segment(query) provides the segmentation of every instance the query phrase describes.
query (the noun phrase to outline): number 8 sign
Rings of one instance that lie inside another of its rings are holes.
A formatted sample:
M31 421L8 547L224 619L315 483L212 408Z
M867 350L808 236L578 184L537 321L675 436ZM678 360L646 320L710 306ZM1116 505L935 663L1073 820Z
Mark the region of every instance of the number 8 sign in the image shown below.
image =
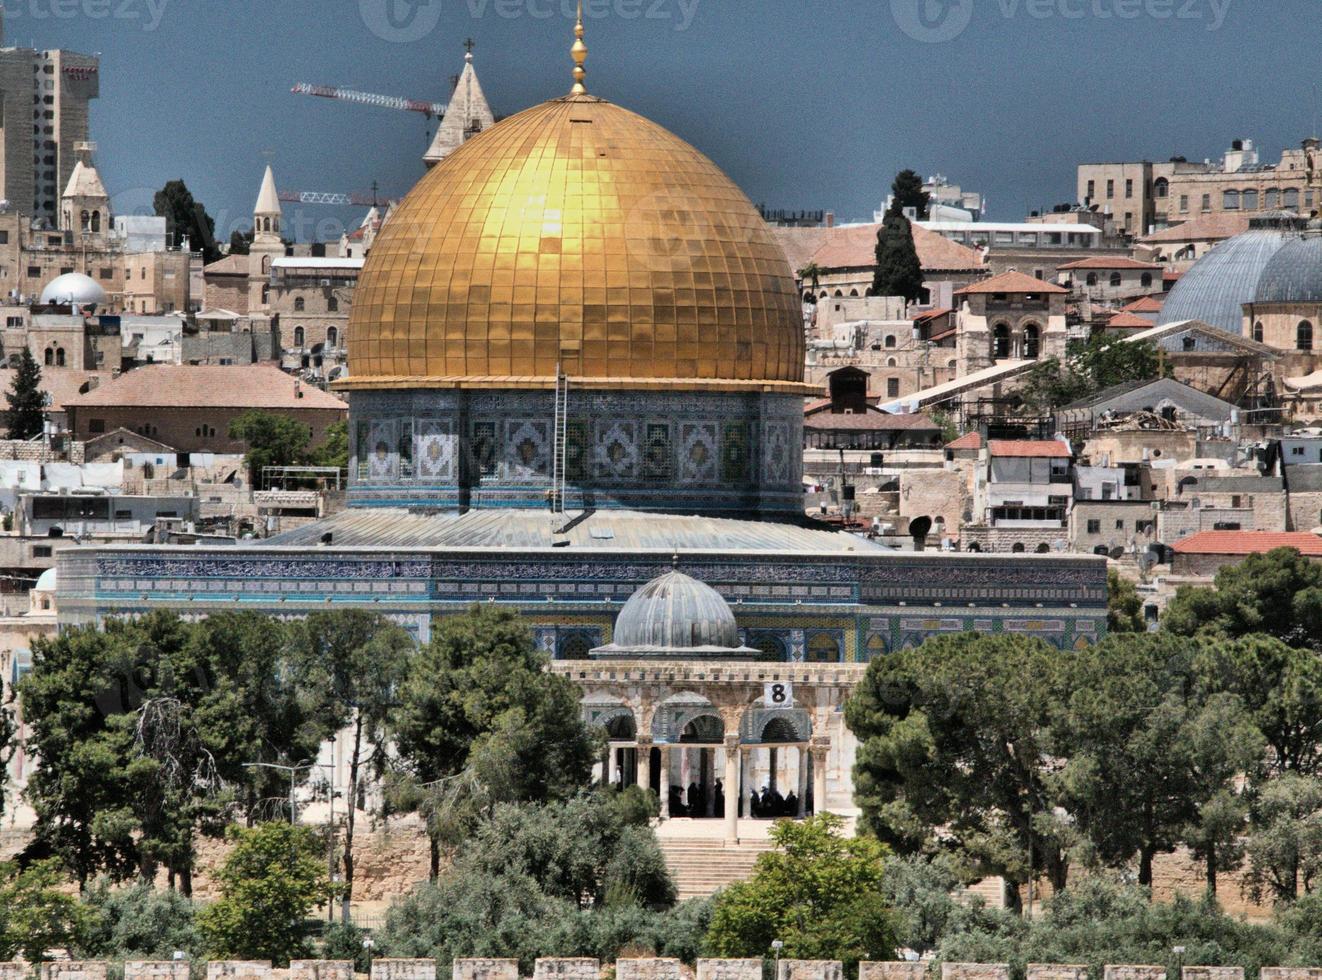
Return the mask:
M769 709L782 708L792 708L794 704L792 683L787 681L765 683L764 688L764 706Z

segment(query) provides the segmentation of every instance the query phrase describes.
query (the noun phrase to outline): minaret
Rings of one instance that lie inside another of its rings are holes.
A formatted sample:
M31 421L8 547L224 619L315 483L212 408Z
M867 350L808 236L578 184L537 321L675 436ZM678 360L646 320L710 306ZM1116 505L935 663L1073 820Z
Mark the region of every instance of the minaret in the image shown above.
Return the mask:
M104 239L109 236L111 215L109 198L93 162L96 145L90 142L75 143L76 163L61 199L60 218L60 230L74 233L75 240Z
M469 138L495 124L494 116L485 97L473 66L473 42L470 38L466 43L467 50L464 69L460 75L445 115L437 131L434 141L423 158L427 168L431 169L460 147Z
M249 276L249 313L269 310L269 288L271 273L271 264L274 259L285 255L285 248L281 235L282 211L272 169L268 163L254 210L254 236L248 256Z

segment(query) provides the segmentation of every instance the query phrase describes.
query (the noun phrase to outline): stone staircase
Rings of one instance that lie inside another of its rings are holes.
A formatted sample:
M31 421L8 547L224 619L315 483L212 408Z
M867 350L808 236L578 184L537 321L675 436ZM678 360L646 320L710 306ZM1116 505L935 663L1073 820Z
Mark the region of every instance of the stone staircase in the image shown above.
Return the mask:
M679 900L709 896L719 889L751 877L757 858L772 848L771 842L765 839L742 840L736 845L717 839L690 839L661 837L660 843L666 862L676 886Z

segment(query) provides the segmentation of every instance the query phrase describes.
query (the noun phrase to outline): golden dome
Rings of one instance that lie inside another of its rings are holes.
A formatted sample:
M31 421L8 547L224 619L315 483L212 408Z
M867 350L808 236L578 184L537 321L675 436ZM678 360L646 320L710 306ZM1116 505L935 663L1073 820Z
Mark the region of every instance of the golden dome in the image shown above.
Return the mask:
M359 281L349 331L350 376L337 388L444 387L551 387L559 366L580 387L685 387L800 391L804 372L804 336L799 298L783 253L750 201L710 160L665 129L630 111L581 94L535 106L474 137L423 178L390 218L375 241Z

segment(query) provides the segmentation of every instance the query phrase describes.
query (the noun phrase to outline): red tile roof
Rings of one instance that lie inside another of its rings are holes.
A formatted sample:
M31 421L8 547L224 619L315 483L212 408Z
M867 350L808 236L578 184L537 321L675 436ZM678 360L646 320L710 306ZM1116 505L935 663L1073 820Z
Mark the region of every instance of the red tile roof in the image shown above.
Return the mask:
M1162 301L1154 297L1148 296L1134 301L1122 308L1121 312L1136 313L1150 312L1155 313L1159 313L1163 306Z
M976 432L970 432L947 444L945 448L951 450L980 450L982 446L982 441L980 433Z
M1142 262L1126 257L1091 257L1057 266L1058 270L1094 269L1115 270L1127 269L1132 270L1154 270L1162 268L1160 265Z
M1145 243L1178 243L1190 241L1220 241L1248 231L1250 218L1246 213L1222 212L1196 218L1178 225L1160 230L1138 240Z
M1128 329L1132 328L1145 329L1150 329L1155 325L1152 320L1125 311L1121 311L1111 318L1106 325L1107 329Z
M989 448L991 456L1019 458L1072 458L1072 452L1064 443L1056 440L989 440Z
M1068 294L1069 290L1055 284L1040 280L1023 273L1012 271L964 287L954 292L955 296L978 293L1057 294Z
M948 315L955 312L953 309L941 307L915 315L913 319L915 323L922 322Z
M347 410L347 405L336 396L301 382L273 365L243 366L148 365L127 372L116 379L105 382L85 394L75 396L65 401L66 407L111 407L134 406L157 408L323 409Z
M204 276L229 275L240 275L247 276L249 272L249 256L240 254L233 254L222 258L205 266L203 270Z
M1174 551L1181 554L1210 555L1248 555L1265 553L1278 548L1292 548L1307 556L1322 557L1322 536L1306 532L1222 531L1202 531L1176 542L1173 546Z
M829 228L772 228L791 266L796 271L813 262L822 270L870 268L874 266L879 223ZM921 267L928 271L982 271L986 268L980 253L916 225L911 225L912 236Z

